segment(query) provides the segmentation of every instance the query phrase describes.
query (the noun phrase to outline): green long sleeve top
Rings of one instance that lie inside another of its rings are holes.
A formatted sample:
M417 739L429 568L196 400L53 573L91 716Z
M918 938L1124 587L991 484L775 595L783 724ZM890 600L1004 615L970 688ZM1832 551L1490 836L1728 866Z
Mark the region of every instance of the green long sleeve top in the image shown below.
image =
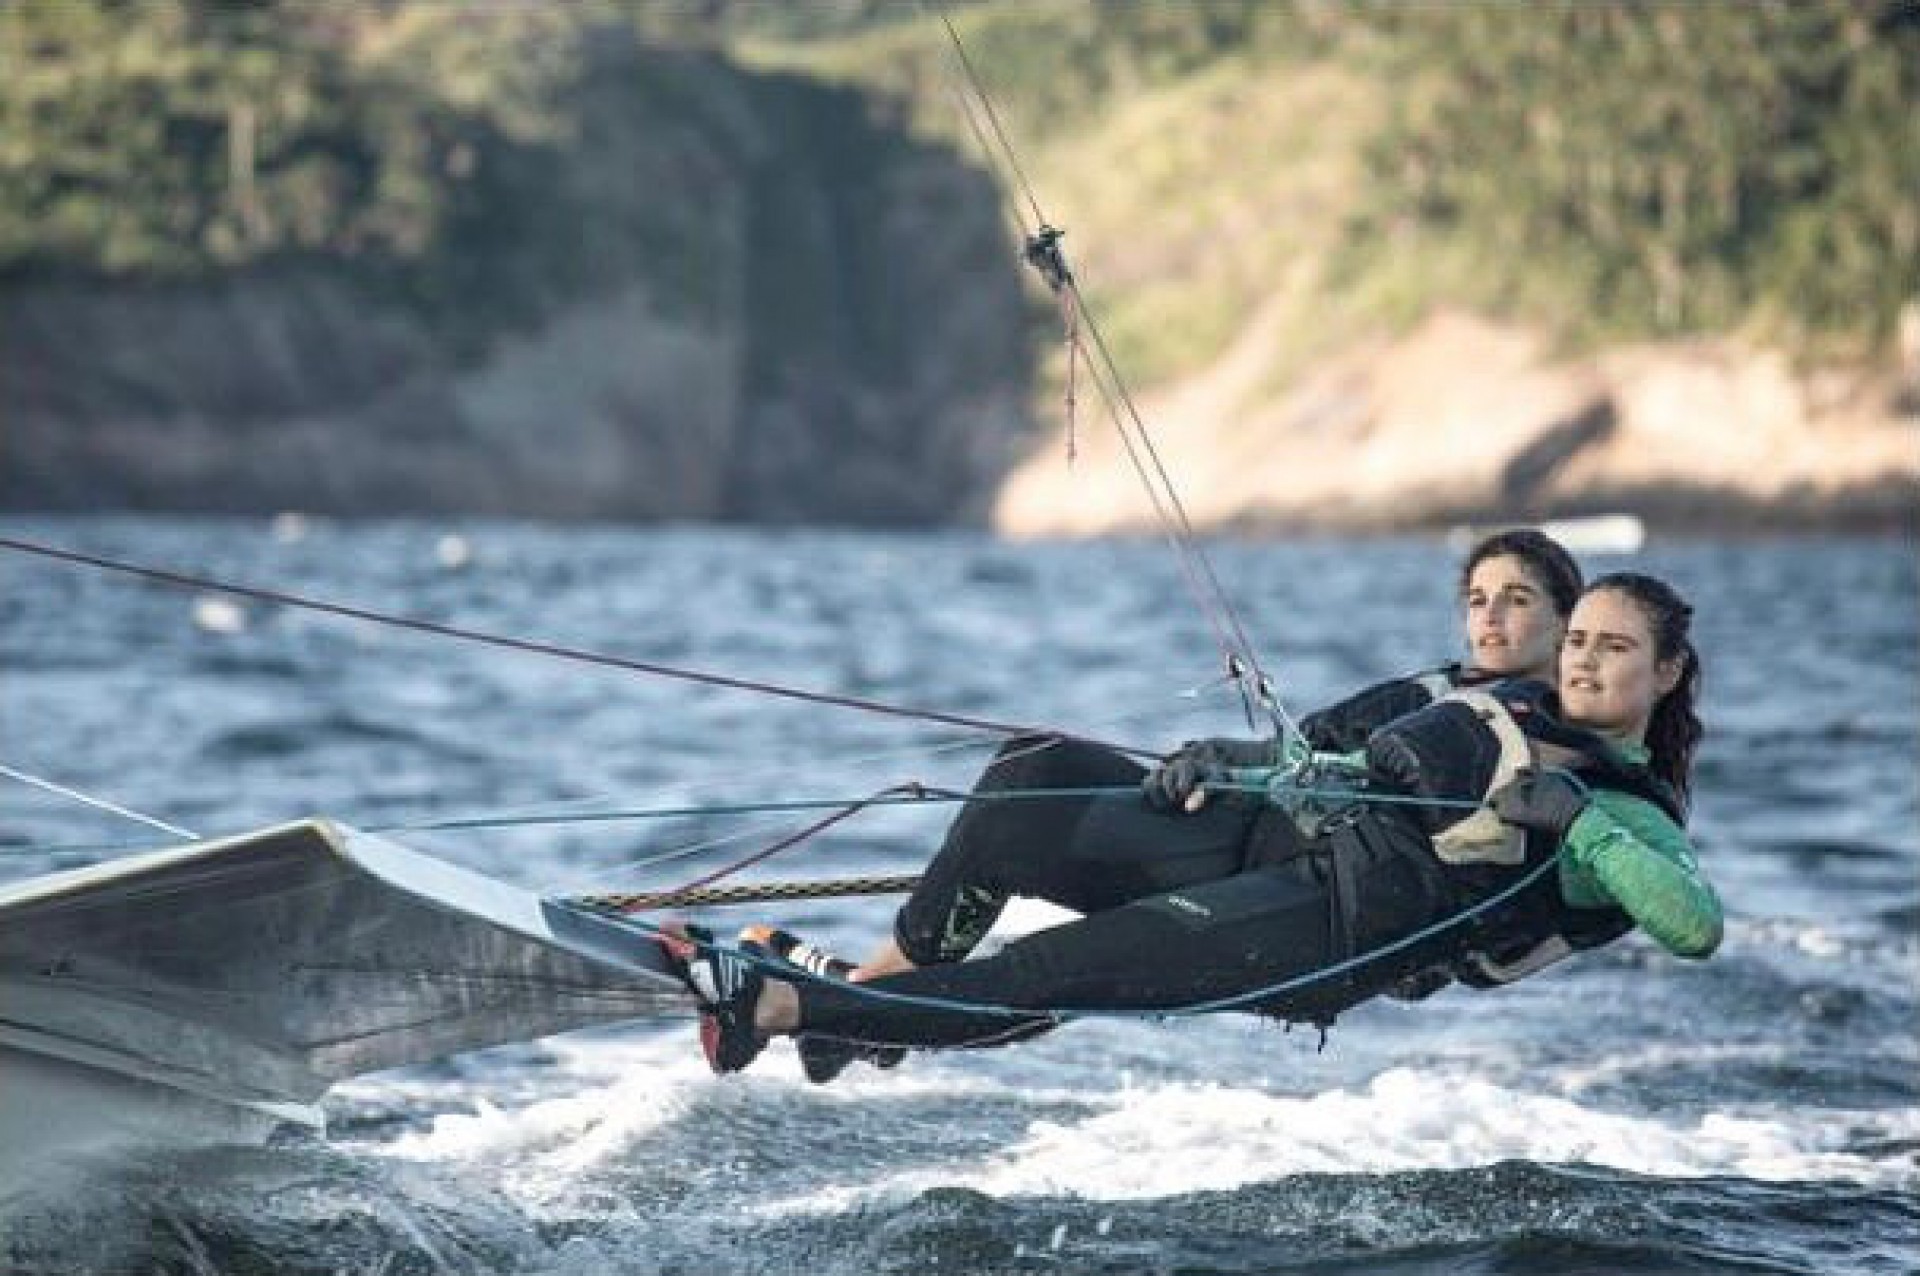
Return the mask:
M1717 950L1723 935L1723 911L1715 890L1700 872L1695 854L1683 831L1655 805L1623 793L1598 789L1567 832L1558 866L1562 899L1571 907L1592 908L1618 905L1659 945L1680 957L1705 958Z

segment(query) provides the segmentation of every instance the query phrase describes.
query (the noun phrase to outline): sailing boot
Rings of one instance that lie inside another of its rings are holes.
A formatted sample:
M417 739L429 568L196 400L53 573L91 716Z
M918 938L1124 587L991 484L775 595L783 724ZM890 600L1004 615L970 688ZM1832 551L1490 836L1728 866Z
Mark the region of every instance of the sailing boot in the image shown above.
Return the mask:
M743 1070L760 1054L768 1039L754 1024L754 1012L766 981L759 965L770 955L758 943L742 942L737 952L717 945L709 929L671 920L660 926L659 943L682 981L700 1002L700 1039L704 1055L712 1071L719 1075Z

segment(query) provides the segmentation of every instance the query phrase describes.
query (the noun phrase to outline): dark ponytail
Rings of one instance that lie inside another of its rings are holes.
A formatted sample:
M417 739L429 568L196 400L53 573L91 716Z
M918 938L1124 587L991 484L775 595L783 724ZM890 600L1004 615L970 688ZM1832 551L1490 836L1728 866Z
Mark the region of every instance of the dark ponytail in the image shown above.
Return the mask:
M1705 730L1695 710L1703 684L1702 662L1689 634L1693 610L1670 585L1656 577L1630 572L1608 574L1594 581L1586 591L1614 590L1631 597L1647 618L1653 635L1656 660L1680 662L1680 676L1673 689L1656 701L1647 727L1646 742L1651 754L1650 769L1674 788L1684 803L1689 799L1693 757Z
M1569 552L1556 541L1534 528L1516 528L1488 535L1473 546L1463 564L1459 582L1460 593L1464 596L1469 587L1474 570L1487 559L1509 556L1520 559L1549 596L1558 615L1563 619L1570 615L1582 591L1582 571Z

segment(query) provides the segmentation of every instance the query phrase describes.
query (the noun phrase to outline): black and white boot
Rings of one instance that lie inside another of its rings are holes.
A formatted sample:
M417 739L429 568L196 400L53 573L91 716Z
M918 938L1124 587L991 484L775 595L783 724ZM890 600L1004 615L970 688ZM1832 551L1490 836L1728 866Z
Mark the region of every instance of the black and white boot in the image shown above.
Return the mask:
M705 1058L715 1074L733 1073L747 1068L766 1046L767 1037L755 1026L755 1011L766 982L759 963L766 955L756 944L743 943L738 952L718 945L708 929L684 923L668 922L660 927L659 942L684 984L701 1002L700 1040Z

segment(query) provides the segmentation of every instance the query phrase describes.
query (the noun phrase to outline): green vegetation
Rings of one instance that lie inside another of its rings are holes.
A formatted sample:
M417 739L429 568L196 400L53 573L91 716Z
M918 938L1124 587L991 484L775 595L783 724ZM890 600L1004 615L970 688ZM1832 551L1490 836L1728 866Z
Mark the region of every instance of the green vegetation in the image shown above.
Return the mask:
M1308 327L1317 334L1407 321L1439 302L1456 302L1544 323L1574 342L1747 329L1789 345L1869 357L1890 341L1901 309L1920 288L1920 3L1908 0L1572 0L1389 4L1199 0L1179 5L1064 1L1048 5L970 5L953 19L1057 220L1115 288L1114 319L1141 366L1162 374L1219 351L1203 335L1233 333L1251 310L1245 269L1265 270L1267 289L1282 288L1284 265L1316 250L1325 257ZM866 82L914 98L922 124L958 135L942 31L925 23L887 26L824 42L750 47L761 60ZM1157 139L1131 125L1156 103L1167 107ZM1167 249L1178 239L1206 240L1219 261ZM1206 142L1206 160L1190 163L1196 132ZM1098 200L1081 200L1073 182L1098 186ZM1237 106L1229 116L1205 108L1229 97ZM1202 227L1191 225L1194 208L1213 210Z
M471 177L472 148L484 131L527 137L552 124L539 115L553 73L537 49L526 59L476 58L471 34L451 24L423 39L422 23L390 10L346 10L310 3L216 7L171 0L129 5L29 0L0 11L0 63L9 68L0 96L0 263L11 269L84 270L117 276L173 277L286 253L416 257L435 236L442 211ZM531 26L519 14L494 26Z
M1867 354L1889 342L1901 307L1920 293L1920 0L1620 0L1407 4L1197 0L1181 4L1060 1L947 6L1044 202L1104 307L1118 352L1149 381L1211 358L1277 293L1296 297L1281 338L1301 347L1456 301L1543 322L1576 341L1748 328L1793 343ZM849 80L906 101L914 126L965 139L943 32L916 4L839 0L788 6L737 0L560 5L289 0L227 5L174 0L14 0L0 19L0 278L57 275L181 281L292 262L344 263L412 304L460 313L482 289L509 313L594 286L606 249L671 246L695 305L704 255L699 208L670 208L645 186L618 192L620 217L590 222L622 243L579 242L570 208L607 205L604 182L569 171L569 154L603 111L642 112L661 129L726 127L692 61L650 58L647 45L723 46L754 64Z
M1350 230L1356 264L1462 244L1484 278L1479 299L1586 316L1573 327L1611 336L1713 330L1757 322L1781 335L1816 334L1884 340L1920 283L1920 7L1907 0L1785 0L1774 3L1555 4L1533 6L1522 21L1506 6L1407 7L1392 24L1406 91L1393 95L1391 121L1369 148L1373 189L1366 218Z
M0 279L102 278L143 285L217 280L237 270L327 268L386 301L443 319L458 348L473 349L492 333L620 280L620 265L644 258L666 304L704 305L709 264L729 258L702 206L658 197L664 181L645 164L730 142L707 57L651 49L612 8L303 0L217 5L180 0L24 0L0 12ZM655 120L662 147L636 149L634 119Z

